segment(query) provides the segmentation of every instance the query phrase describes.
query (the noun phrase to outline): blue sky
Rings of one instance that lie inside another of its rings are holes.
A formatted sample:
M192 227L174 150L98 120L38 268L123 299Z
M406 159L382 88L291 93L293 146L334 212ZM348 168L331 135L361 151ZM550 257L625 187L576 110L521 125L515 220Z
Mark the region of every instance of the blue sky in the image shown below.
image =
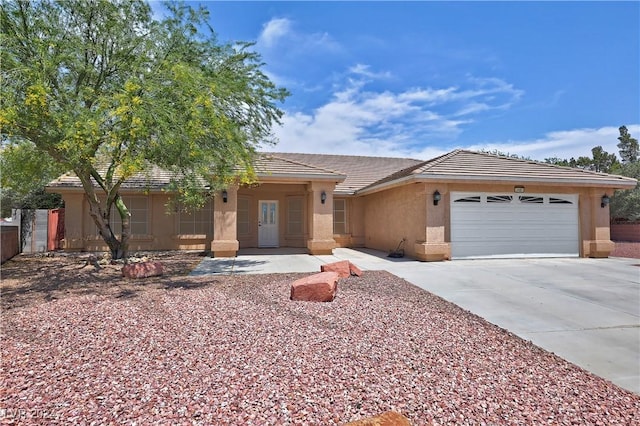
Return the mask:
M285 115L282 126L273 129L280 143L265 150L411 157L425 160L457 148L498 150L542 160L554 156L566 158L589 154L592 147L598 145L617 154L618 127L625 124L635 138L640 138L640 2L202 2L210 11L210 21L221 42L239 40L256 42L254 49L264 57L266 73L278 84L288 88L292 94L282 106Z

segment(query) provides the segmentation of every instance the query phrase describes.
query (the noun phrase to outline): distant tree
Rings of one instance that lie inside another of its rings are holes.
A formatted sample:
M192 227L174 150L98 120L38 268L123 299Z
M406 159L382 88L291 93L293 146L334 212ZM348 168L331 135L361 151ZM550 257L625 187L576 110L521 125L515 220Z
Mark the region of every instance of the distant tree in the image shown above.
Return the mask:
M623 164L626 164L638 161L640 154L640 147L637 139L631 137L626 126L621 126L619 128L620 136L618 137L619 143L616 145L619 149L619 153Z
M531 161L533 160L529 157L523 156L517 154L513 154L508 152L504 152L496 149L491 150L483 149L480 152L498 156L506 157L524 160Z
M618 164L617 158L615 154L611 154L607 152L601 146L597 146L592 149L592 158L590 159L587 157L581 157L577 160L580 167L580 159L585 158L590 161L590 164L585 164L584 168L598 172L607 173L613 172Z
M127 257L130 232L130 213L119 193L123 182L155 165L174 174L173 189L187 204L196 205L204 203L206 184L214 190L238 179L252 180L252 162L257 146L272 139L271 126L280 121L282 112L276 105L289 95L285 89L276 87L261 70L263 64L249 43L219 44L208 24L206 10L195 10L183 4L168 3L170 17L160 21L154 20L149 5L142 0L64 0L14 0L0 3L0 138L18 146L26 143L42 161L43 166L54 163L78 176L85 192L90 214L114 259ZM122 233L115 236L110 224L112 206L120 217Z
M611 199L610 210L612 220L640 221L640 186L636 186L636 188L628 190L618 190ZM620 134L618 148L620 148L620 154L622 161L619 171L621 175L634 178L640 181L640 159L638 153L639 149L637 139L633 139L624 125L619 128Z
M560 166L571 167L569 160L565 159L562 159L558 157L550 157L544 159L544 163L551 164ZM575 159L571 159L575 164Z

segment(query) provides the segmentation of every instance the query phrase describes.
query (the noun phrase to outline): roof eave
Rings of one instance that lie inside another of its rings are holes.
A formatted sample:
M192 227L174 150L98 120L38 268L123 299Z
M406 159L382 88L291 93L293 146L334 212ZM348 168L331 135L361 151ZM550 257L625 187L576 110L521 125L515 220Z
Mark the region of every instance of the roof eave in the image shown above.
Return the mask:
M617 189L634 189L637 185L637 180L630 178L623 177L618 180L608 179L556 178L532 177L506 176L495 176L490 178L486 176L477 175L454 176L446 174L414 174L377 185L375 185L356 191L356 195L365 195L414 182L427 182L436 181L446 183L458 183L472 181L479 183L497 183L510 184L533 183L551 185L565 185L569 184L573 186L598 187Z

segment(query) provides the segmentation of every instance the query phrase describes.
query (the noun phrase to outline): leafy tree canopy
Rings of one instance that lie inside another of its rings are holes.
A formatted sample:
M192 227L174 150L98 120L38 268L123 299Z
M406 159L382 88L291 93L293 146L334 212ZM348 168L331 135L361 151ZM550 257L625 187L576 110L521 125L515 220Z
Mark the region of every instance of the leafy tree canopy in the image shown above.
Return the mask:
M63 169L73 171L81 181L90 207L90 213L114 258L127 257L130 214L119 193L122 182L155 165L175 173L173 187L179 196L196 204L204 202L204 185L216 189L235 180L252 180L252 159L259 144L272 141L271 126L280 120L282 113L277 104L287 98L287 90L276 86L261 70L263 64L249 43L220 44L208 24L206 9L195 10L183 4L166 4L171 16L161 21L153 20L149 4L140 0L68 0L57 2L50 0L18 1L0 3L0 52L2 84L0 88L0 123L3 140L11 144L28 144L43 160L42 165L52 162ZM109 225L113 205L122 222L122 236L115 236Z
M44 190L45 185L65 171L63 167L47 158L47 154L37 149L31 142L21 141L16 143L8 144L0 149L0 201L2 209L2 217L8 217L11 213L11 208L25 208L29 209L42 208L55 208L61 206L61 198L59 194L47 194Z

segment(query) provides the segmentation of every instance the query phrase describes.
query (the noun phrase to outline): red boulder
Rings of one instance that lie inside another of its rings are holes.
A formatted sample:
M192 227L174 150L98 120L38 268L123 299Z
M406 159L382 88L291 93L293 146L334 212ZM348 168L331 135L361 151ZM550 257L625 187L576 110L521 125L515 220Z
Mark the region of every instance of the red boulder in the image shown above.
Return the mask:
M302 278L292 283L291 290L290 299L296 301L330 302L334 300L337 289L337 282L339 278L339 274L335 272L323 272Z
M335 262L332 263L321 265L321 272L337 272L341 278L345 278L354 275L361 276L362 272L359 268L347 260Z
M159 276L163 274L163 267L161 263L157 262L141 262L139 263L130 263L123 266L122 271L122 275L127 278L144 278L156 276Z

